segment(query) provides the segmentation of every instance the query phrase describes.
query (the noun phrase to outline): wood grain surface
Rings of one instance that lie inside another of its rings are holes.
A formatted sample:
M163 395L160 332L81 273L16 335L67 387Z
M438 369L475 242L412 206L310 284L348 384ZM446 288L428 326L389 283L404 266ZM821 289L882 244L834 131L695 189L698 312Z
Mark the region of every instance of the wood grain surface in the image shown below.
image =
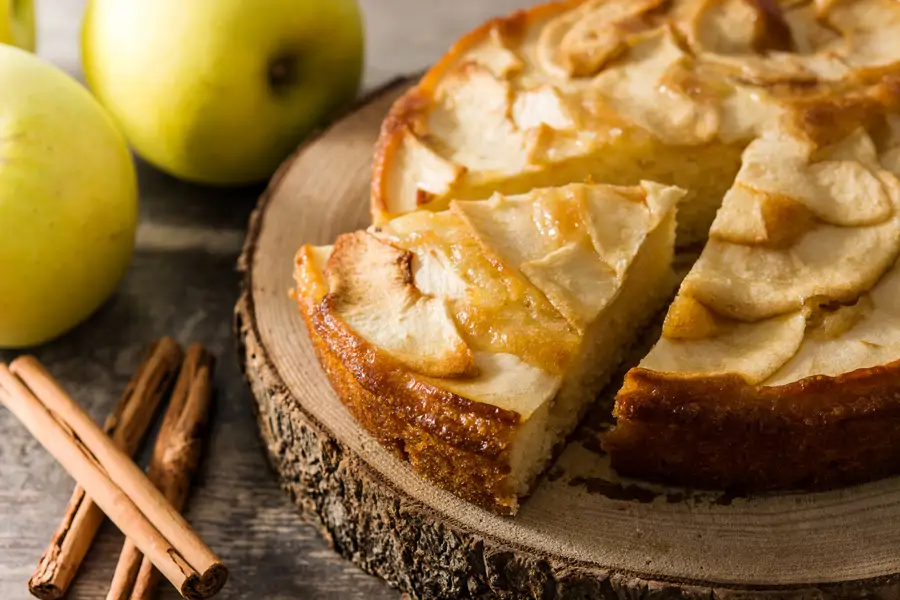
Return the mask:
M258 600L297 598L380 600L397 598L398 593L334 554L313 528L302 523L288 497L282 493L264 459L248 393L237 366L231 324L238 283L234 268L249 216L262 187L221 191L185 184L139 162L141 214L138 249L128 274L113 299L87 322L58 341L33 350L99 423L110 411L140 359L140 354L149 341L168 333L182 342L201 341L219 358L211 436L187 512L188 519L231 568L231 578L220 598ZM9 414L0 410L0 600L26 600L26 582L60 518L73 485L69 478ZM486 18L534 3L521 0L360 0L367 26L366 88L374 87L397 74L420 70L439 56L454 39ZM78 35L85 0L37 0L40 55L81 80ZM108 523L103 529L70 596L76 600L91 600L104 598L123 539ZM175 591L162 586L162 600L176 599ZM0 352L0 361L12 360L16 352Z
M296 154L275 177L254 216L241 263L246 275L237 314L247 372L260 410L259 423L273 463L300 508L344 556L418 597L529 597L552 598L614 597L768 597L775 594L791 598L842 596L896 597L900 589L900 477L822 493L786 493L741 497L620 480L609 468L608 458L599 448L599 437L610 408L600 403L515 518L500 518L427 483L365 433L336 397L318 364L296 307L284 291L291 281L292 257L301 243L329 244L337 234L369 224L367 197L372 145L388 107L407 84L403 82L385 89Z

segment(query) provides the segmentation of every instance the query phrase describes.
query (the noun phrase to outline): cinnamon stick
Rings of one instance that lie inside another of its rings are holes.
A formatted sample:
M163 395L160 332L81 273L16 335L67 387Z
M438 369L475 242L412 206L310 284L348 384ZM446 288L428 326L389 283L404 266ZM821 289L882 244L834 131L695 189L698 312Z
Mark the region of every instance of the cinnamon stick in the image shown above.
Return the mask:
M183 354L179 345L170 337L164 337L152 343L145 353L143 360L122 395L114 410L107 419L103 430L124 453L133 455L150 424L162 397L169 389L176 376ZM70 499L63 518L28 583L30 593L43 600L58 600L65 595L87 552L105 516L99 508L86 494L82 486L76 486Z
M29 430L32 434L83 487L105 513L135 544L179 591L183 596L191 600L208 598L220 589L227 578L227 569L131 460L113 444L33 357L20 357L9 367L0 364L0 399Z
M118 600L128 600L131 596L131 592L134 587L144 556L130 538L126 538L125 542L116 567L107 597L107 600L115 599Z
M214 367L214 358L199 344L193 344L188 351L156 441L149 469L149 478L160 490L176 510L181 511L187 499L191 479L199 463L207 415L212 396L212 374ZM147 558L142 556L132 540L126 539L106 600L151 600L156 587L158 572Z

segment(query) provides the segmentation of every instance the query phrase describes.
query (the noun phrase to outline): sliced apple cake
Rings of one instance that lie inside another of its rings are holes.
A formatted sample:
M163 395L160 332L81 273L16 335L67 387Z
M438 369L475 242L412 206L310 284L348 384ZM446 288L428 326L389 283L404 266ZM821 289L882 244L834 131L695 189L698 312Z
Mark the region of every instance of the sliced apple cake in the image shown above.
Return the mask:
M509 515L528 491L642 328L670 298L673 229L679 247L708 243L668 310L661 339L638 367L630 371L616 403L617 424L604 442L619 473L697 485L757 488L834 485L900 471L900 312L892 306L900 231L896 116L900 107L900 3L895 0L563 0L493 20L465 36L396 103L385 120L375 152L371 193L372 229L341 236L332 248L302 248L297 258L298 301L323 364L345 404L368 430L430 480L489 509Z

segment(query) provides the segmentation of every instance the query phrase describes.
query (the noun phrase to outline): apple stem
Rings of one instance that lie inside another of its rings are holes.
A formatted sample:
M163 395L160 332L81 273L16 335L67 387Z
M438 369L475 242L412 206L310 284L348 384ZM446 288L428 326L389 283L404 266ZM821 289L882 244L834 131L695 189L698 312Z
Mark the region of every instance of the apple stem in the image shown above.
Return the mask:
M298 60L296 55L286 53L277 57L269 64L268 77L268 82L271 89L277 93L282 93L296 83L298 79Z

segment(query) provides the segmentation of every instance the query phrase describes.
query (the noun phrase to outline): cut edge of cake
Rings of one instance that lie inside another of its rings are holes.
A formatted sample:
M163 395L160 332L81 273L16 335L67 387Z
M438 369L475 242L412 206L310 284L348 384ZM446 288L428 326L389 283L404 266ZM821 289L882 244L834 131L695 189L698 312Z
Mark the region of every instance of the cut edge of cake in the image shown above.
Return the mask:
M648 183L642 188L628 188L623 197L642 189L646 197L662 200L645 236L640 239L635 255L626 260L619 287L602 310L584 326L571 355L558 376L541 375L514 356L475 350L471 353L477 375L502 383L511 375L534 388L546 387L550 395L521 414L512 405L470 399L464 393L470 388L464 352L458 354L450 343L429 353L435 360L410 359L401 342L382 342L392 346L390 353L357 331L366 330L370 338L381 336L381 318L354 322L356 312L340 311L334 289L343 287L334 262L350 257L341 247L359 244L387 244L385 263L396 276L380 276L388 287L414 286L423 264L414 253L394 246L386 232L375 228L339 237L334 247L302 247L295 258L296 299L318 357L336 392L358 422L389 450L411 464L413 470L445 489L488 510L502 514L516 514L521 497L527 496L624 358L625 353L643 327L665 306L676 284L672 269L676 204L683 192ZM413 289L401 305L421 308L438 297ZM490 257L490 262L508 270L513 259L504 251ZM376 272L380 268L369 264L346 267L346 275ZM573 185L562 189L565 195L584 189L625 190L617 187ZM481 202L529 202L547 191L538 189L526 198L495 199ZM344 292L355 303L360 294L370 295L364 284ZM380 253L380 245L352 255L361 261ZM374 307L384 308L380 289L375 297L364 299ZM617 247L602 249L613 263ZM439 328L443 316L433 318L431 328ZM455 365L443 374L438 370L443 363ZM449 360L449 355L463 356L462 360ZM579 323L570 316L572 330ZM603 194L593 199L603 203Z

